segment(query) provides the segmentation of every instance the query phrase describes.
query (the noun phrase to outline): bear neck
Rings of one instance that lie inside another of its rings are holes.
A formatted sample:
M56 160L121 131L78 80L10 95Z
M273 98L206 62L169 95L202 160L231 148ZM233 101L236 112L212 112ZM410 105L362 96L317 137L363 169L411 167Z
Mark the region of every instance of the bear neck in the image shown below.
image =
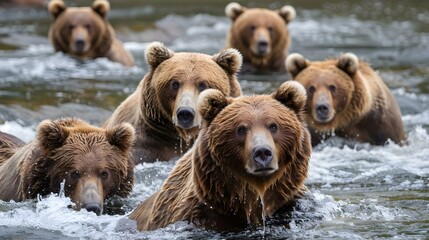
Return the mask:
M307 176L308 166L308 161L311 151L308 133L302 142L307 145L303 154L297 154L299 159L305 159L301 161L296 160L297 164L290 164L291 170L285 171L293 173L292 176L282 173L263 193L259 193L244 180L236 178L234 173L217 164L211 155L207 138L203 130L201 130L192 161L193 167L193 176L196 187L195 191L200 202L219 214L227 217L238 218L247 223L258 225L262 224L262 216L266 217L270 217L280 208L291 204L295 198L301 196L306 189L304 183Z
M145 131L152 137L158 140L158 141L166 143L173 147L179 142L180 136L174 125L170 119L159 109L163 109L162 108L157 100L155 93L155 89L151 85L153 70L151 70L146 76L143 80L142 91L142 99L141 110L143 118L143 122L145 126Z

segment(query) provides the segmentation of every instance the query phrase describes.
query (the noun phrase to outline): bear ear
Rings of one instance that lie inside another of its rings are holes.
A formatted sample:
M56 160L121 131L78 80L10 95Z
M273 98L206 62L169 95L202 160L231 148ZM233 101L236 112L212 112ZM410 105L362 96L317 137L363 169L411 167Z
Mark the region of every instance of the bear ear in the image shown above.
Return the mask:
M69 135L69 132L66 127L62 126L61 123L55 122L57 121L47 120L43 120L39 125L39 127L37 133L37 139L40 143L43 148L51 150L51 149L55 149L60 147L63 146L66 140Z
M228 99L222 92L216 89L207 89L201 93L198 99L198 110L203 119L209 123L216 117L218 113L222 111L232 100Z
M147 63L153 68L155 68L164 61L174 56L174 52L166 47L163 43L159 42L151 42L153 43L149 44L145 51L145 55Z
M233 21L235 21L237 17L243 13L243 12L248 9L235 2L230 2L225 8L225 12L226 16L230 18Z
M237 50L232 48L229 48L224 50L217 54L213 55L213 60L225 70L228 74L233 75L239 71L242 65L242 57L241 53Z
M359 60L357 56L355 54L351 53L346 53L339 57L336 67L337 66L340 69L347 73L349 76L353 76L357 71L359 66Z
M120 124L115 126L111 128L106 130L106 135L108 142L112 145L117 146L120 150L124 152L129 150L134 144L135 138L135 130L133 126L131 124L127 123L122 123Z
M280 9L278 10L278 14L282 17L287 24L291 21L296 17L296 13L295 9L291 6L289 5L285 5Z
M110 10L110 3L108 1L104 0L97 0L95 1L94 1L91 8L103 18L105 18Z
M54 16L54 18L57 18L62 12L66 10L67 7L66 7L65 3L61 0L51 0L48 5L48 12Z
M299 82L292 80L290 80L280 85L280 86L277 91L272 94L271 96L275 99L280 102L284 105L293 110L298 114L302 112L304 110L306 101L307 100L306 91L303 85L302 86Z
M305 59L302 55L297 53L293 53L288 56L285 61L285 65L287 70L292 76L292 77L296 77L300 72L308 66L308 60Z

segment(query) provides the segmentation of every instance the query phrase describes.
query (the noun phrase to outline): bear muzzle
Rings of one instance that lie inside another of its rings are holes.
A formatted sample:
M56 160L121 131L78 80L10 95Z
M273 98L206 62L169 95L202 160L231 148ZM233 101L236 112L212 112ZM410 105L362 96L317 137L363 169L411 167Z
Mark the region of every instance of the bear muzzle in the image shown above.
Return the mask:
M252 139L252 147L250 148L251 152L250 157L250 161L248 164L247 171L251 174L259 176L267 176L275 172L278 168L278 162L276 157L276 154L271 145L272 141L266 134L256 134Z
M176 126L180 128L186 132L198 127L199 125L199 120L195 109L196 105L196 100L199 96L192 90L184 90L178 93L178 100L175 106L175 109L173 117L173 122Z
M176 114L177 115L178 125L183 128L186 129L193 127L194 123L195 114L195 110L193 108L189 107L179 107Z
M103 187L101 181L98 179L86 179L81 185L81 190L78 195L78 199L74 200L76 204L74 208L77 210L79 210L83 208L90 212L94 212L98 215L102 214L104 201L103 196Z
M269 46L268 42L264 40L262 40L257 42L257 51L258 55L263 56L267 54L268 54Z
M320 123L327 123L331 121L334 117L335 113L334 109L332 107L331 101L328 95L324 93L321 93L314 96L316 101L312 103L312 113L314 120Z
M253 160L261 166L261 168L255 171L261 171L261 169L265 169L268 165L268 168L270 164L273 159L273 153L270 146L258 146L253 149Z

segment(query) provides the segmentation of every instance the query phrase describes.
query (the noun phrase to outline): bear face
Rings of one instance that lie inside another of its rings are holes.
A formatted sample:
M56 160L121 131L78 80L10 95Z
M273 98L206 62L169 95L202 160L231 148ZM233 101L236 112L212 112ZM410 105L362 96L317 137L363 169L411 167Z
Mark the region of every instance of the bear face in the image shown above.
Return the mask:
M22 199L34 198L39 194L44 195L52 192L59 193L61 182L65 181L64 186L65 195L70 197L74 204L73 208L77 210L84 208L99 215L103 210L104 201L115 194L124 197L131 193L134 177L134 164L131 155L131 151L134 140L134 129L128 124L122 124L106 130L94 127L78 119L61 119L56 121L46 120L40 124L37 135L37 145L34 149L33 157L24 161Z
M105 18L110 9L110 5L107 1L99 0L95 1L91 7L66 7L63 1L58 0L54 0L49 3L48 10L54 17L55 19L51 29L56 29L51 33L55 35L55 47L59 50L77 56L83 57L87 56L92 48L100 45L99 41L103 41L98 37L103 35L109 30ZM105 45L110 46L109 44L103 43Z
M354 53L345 53L338 58L321 61L309 61L299 54L292 54L286 59L285 66L294 79L302 84L307 90L308 98L306 106L306 118L312 132L312 140L314 145L334 133L338 136L378 145L383 145L389 139L399 144L405 139L405 135L399 107L394 97L384 82L368 64L358 59Z
M302 113L306 99L305 90L299 83L290 81L282 84L278 90L270 95L248 96L232 98L215 89L205 90L199 97L198 110L202 117L202 124L200 132L192 148L179 160L159 191L141 203L130 216L137 224L138 230L152 230L166 226L177 221L187 220L198 226L217 231L243 231L249 224L258 225L267 217L271 217L279 210L293 205L295 199L300 197L306 190L304 183L307 176L309 159L311 153L310 136L304 122Z
M293 7L287 5L276 11L262 8L253 8L249 9L234 2L227 5L225 9L225 13L233 22L229 31L227 42L228 47L236 48L243 54L245 63L249 63L259 70L273 70L277 71L284 70L283 63L287 53L290 43L290 38L287 25L295 16L295 11Z
M345 54L338 60L330 60L322 62L315 62L311 64L298 54L293 54L288 57L286 65L292 76L302 84L307 90L308 95L307 106L308 115L312 124L317 125L317 128L326 131L330 131L334 126L338 126L337 117L350 103L354 90L354 86L352 78L358 69L359 62L356 56L351 54Z
M137 140L134 146L134 157L138 163L143 162L164 161L171 160L181 156L183 152L187 151L196 137L199 129L201 118L196 108L198 96L206 89L212 88L220 90L225 95L235 97L241 95L241 89L236 76L242 64L242 58L236 49L226 49L212 56L200 53L191 53L187 52L177 53L169 49L159 42L152 42L145 51L146 60L150 68L148 72L140 83L135 92L122 102L109 119L105 122L104 126L108 127L124 122L130 122L136 129Z
M126 66L134 66L134 59L130 53L125 49L120 41L116 39L114 31L107 19L107 15L110 10L110 5L108 1L104 0L98 0L94 1L91 7L66 7L65 3L61 0L51 0L48 6L48 11L53 15L54 19L49 31L49 38L56 51L60 51L71 55L81 60L93 59L100 57L105 57L113 61L118 62Z
M226 94L232 92L231 84L226 84L235 80L230 77L238 71L241 65L241 56L236 50L230 49L224 51L214 56L210 56L198 53L175 53L159 43L155 43L147 48L147 59L149 64L154 70L152 75L151 88L155 90L156 98L160 105L160 109L172 122L183 139L188 140L194 138L198 131L200 123L200 117L196 109L197 100L200 93L209 88L217 89Z
M259 193L263 193L272 183L286 175L291 175L290 166L302 153L303 149L306 149L304 155L308 154L308 146L304 146L309 139L302 113L306 102L306 95L305 90L299 83L289 82L282 85L276 92L269 96L265 95L234 98L227 98L215 90L210 90L203 94L199 109L204 119L204 137L206 137L208 149L216 165L224 167L225 171L230 171L233 175L243 177L242 181L251 184ZM300 180L306 179L304 174Z

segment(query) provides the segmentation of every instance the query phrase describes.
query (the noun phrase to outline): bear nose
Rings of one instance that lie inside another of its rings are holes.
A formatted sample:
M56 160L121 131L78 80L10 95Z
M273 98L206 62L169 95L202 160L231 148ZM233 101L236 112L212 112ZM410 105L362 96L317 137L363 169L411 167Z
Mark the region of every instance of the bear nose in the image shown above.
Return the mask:
M89 212L93 212L97 214L98 215L102 214L101 213L101 207L99 203L93 202L89 202L91 203L86 203L83 205L83 209L84 208Z
M77 50L77 51L82 52L84 50L85 46L85 41L83 39L79 39L75 41L75 46Z
M268 42L265 40L260 40L259 42L258 40L257 46L259 54L261 54L261 55L266 53L268 48Z
M329 107L328 105L323 103L324 104L319 104L316 106L316 110L317 116L321 119L327 119L329 114Z
M177 111L177 116L178 122L181 127L186 129L191 127L193 124L194 119L195 115L195 110L190 107L179 107Z
M273 153L270 147L268 146L257 146L259 147L255 147L253 151L253 159L258 163L264 166L264 167L272 161L273 157Z

